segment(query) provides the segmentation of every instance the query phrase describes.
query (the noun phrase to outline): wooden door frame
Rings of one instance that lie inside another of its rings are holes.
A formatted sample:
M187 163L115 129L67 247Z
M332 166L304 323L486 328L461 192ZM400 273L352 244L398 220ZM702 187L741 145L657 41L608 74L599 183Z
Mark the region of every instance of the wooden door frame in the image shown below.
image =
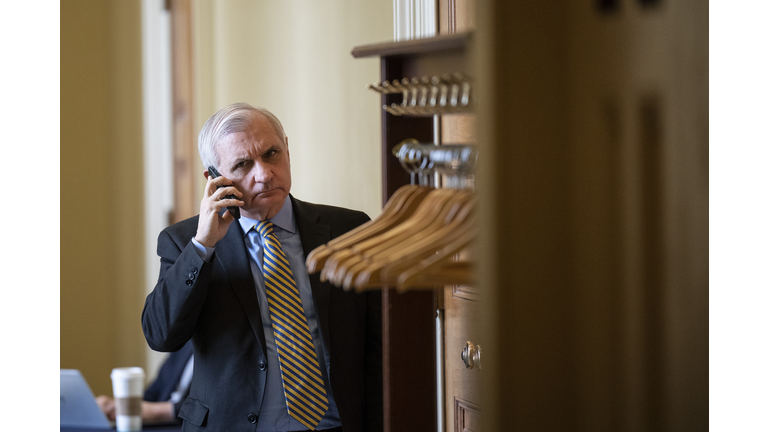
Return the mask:
M192 0L166 0L166 6L171 12L171 48L173 159L173 200L174 206L169 223L175 223L198 214L200 194L197 188L197 179L195 173L199 171L196 143L197 129L194 120L194 108L195 98L194 85Z

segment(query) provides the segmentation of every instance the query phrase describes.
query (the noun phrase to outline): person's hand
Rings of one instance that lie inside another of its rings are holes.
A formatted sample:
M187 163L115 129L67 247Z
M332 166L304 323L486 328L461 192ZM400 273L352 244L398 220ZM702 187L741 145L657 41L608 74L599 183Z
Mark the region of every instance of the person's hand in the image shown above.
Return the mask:
M105 415L110 421L115 421L115 405L114 400L110 397L103 395L99 395L101 396L96 397L96 401L99 407Z
M231 181L222 176L213 179L209 174L204 192L204 196L201 202L199 220L197 232L195 238L199 243L206 247L214 247L217 242L223 238L227 231L231 222L235 220L231 213L227 211L223 213L223 216L218 215L221 209L231 206L240 206L245 205L243 201L235 199L225 199L225 195L234 195L238 197L242 197L242 193L233 186ZM227 186L223 187L217 189L218 186Z
M173 403L169 401L163 402L154 402L142 401L142 420L144 424L164 423L173 421L176 417Z
M174 405L170 402L153 402L141 401L142 411L142 422L148 424L170 422L175 419ZM112 397L101 395L95 398L98 405L109 421L116 421L115 403Z

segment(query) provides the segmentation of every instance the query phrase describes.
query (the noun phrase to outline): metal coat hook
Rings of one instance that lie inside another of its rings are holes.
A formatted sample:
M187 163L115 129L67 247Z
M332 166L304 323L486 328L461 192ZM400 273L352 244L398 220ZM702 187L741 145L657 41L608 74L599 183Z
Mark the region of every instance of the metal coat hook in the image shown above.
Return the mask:
M468 111L472 105L471 79L460 72L430 77L429 76L406 78L367 85L367 88L383 94L399 93L403 95L402 103L398 104L383 105L383 109L396 116L407 115L429 115Z
M448 178L448 187L455 188L467 188L467 178L474 174L478 158L478 152L475 146L470 145L450 144L437 146L431 143L420 143L414 139L409 139L403 141L393 148L392 152L398 159L400 163L411 175L411 184L415 184L415 174L419 173L419 185L429 185L433 176L431 174L438 172Z

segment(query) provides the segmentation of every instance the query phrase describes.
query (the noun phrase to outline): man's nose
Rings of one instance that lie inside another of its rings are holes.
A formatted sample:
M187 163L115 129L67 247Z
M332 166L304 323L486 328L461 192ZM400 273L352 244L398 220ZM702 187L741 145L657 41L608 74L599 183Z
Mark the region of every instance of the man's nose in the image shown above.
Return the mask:
M269 182L272 178L272 172L269 166L261 161L257 161L254 165L252 172L253 179L257 182Z

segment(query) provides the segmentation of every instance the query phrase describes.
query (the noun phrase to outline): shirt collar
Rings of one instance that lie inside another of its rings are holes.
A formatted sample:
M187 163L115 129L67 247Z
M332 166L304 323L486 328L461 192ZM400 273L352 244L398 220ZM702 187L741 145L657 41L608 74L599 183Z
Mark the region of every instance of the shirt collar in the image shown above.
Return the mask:
M274 225L293 234L296 234L296 228L290 196L287 196L281 209L273 218L269 219ZM259 221L242 216L241 216L239 220L245 236Z

